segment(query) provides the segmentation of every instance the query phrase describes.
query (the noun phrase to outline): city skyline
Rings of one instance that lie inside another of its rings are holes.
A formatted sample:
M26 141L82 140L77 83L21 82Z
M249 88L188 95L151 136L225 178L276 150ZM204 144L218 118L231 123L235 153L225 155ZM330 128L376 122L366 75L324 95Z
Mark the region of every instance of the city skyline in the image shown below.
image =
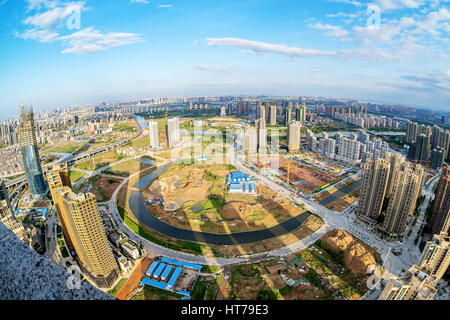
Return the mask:
M0 14L2 22L2 41L8 49L1 53L0 65L3 71L0 77L0 85L5 93L0 99L1 116L17 115L16 106L22 102L33 104L36 110L113 100L155 96L257 95L262 94L278 95L344 97L446 110L449 102L448 36L450 13L446 6L449 1L397 1L378 0L373 2L380 8L381 23L379 28L368 28L368 2L327 0L300 4L296 1L267 1L263 3L254 1L213 4L200 1L195 3L179 0L169 2L137 1L122 0L112 3L104 1L91 1L28 0L24 1L1 1ZM79 26L73 15L78 10L80 14Z

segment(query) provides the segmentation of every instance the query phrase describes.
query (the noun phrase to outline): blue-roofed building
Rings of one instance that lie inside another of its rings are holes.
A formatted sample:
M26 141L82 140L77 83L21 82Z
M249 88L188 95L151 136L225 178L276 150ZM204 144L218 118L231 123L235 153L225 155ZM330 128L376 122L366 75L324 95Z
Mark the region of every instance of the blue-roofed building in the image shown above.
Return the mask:
M203 266L200 265L177 260L163 257L158 258L151 264L146 273L146 277L143 278L140 284L142 285L148 285L165 290L181 294L185 296L189 297L191 292L194 287ZM178 281L183 277L189 277L185 279L189 282L183 281Z
M167 264L161 263L157 268L153 275L154 278L159 278L162 272L166 265Z
M178 279L182 271L182 267L177 267L173 273L168 283L168 285L171 289L172 288L175 286L176 282Z
M173 266L169 265L167 265L165 269L164 270L164 271L161 276L161 280L164 281L169 277L171 270L172 272Z
M152 276L153 272L155 271L158 266L160 262L158 261L154 261L149 268L146 273L146 274L148 277Z
M233 193L256 193L255 183L256 183L255 179L250 178L249 176L241 171L235 171L228 174L227 178L228 192ZM253 189L251 186L253 183Z

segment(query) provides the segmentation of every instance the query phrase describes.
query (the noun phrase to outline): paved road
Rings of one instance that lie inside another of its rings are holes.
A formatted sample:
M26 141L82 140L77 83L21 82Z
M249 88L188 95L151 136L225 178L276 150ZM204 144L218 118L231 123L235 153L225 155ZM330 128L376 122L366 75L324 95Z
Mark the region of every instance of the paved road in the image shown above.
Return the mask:
M362 186L362 179L361 179L354 181L337 190L337 191L330 195L325 198L321 201L319 203L324 206L334 201L344 197L349 194L350 194L355 191Z

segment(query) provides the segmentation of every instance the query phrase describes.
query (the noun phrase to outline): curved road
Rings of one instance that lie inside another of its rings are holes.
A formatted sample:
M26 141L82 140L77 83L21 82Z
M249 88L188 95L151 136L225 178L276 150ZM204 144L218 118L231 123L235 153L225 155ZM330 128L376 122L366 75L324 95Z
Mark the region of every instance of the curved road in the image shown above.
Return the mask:
M151 214L144 205L142 192L131 190L129 198L129 207L133 214L142 224L155 231L166 236L180 240L218 245L238 245L265 240L284 235L295 230L301 226L311 214L306 212L283 222L273 227L262 230L229 234L216 234L198 231L189 230L178 228L161 221Z

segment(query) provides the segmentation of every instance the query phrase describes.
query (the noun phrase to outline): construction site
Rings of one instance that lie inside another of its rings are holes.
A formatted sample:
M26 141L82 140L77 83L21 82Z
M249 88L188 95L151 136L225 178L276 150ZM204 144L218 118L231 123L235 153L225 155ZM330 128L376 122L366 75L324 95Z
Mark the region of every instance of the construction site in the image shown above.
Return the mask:
M180 165L172 164L167 171L145 188L143 195L143 200L148 210L162 221L174 226L184 229L217 233L231 233L260 230L272 227L280 223L305 212L302 208L294 205L286 198L276 193L270 189L251 180L247 183L241 182L248 187L248 193L243 186L241 192L230 192L229 187L240 182L227 184L227 178L233 170L232 166L226 165L203 163L198 163L191 165Z
M278 158L278 168L273 169L273 163L268 159L260 157L254 162L259 170L282 180L287 185L289 185L298 191L297 193L307 196L317 193L347 178L356 171L351 168L340 165L323 158L316 154L302 151L302 153L292 153L284 155L280 154Z

